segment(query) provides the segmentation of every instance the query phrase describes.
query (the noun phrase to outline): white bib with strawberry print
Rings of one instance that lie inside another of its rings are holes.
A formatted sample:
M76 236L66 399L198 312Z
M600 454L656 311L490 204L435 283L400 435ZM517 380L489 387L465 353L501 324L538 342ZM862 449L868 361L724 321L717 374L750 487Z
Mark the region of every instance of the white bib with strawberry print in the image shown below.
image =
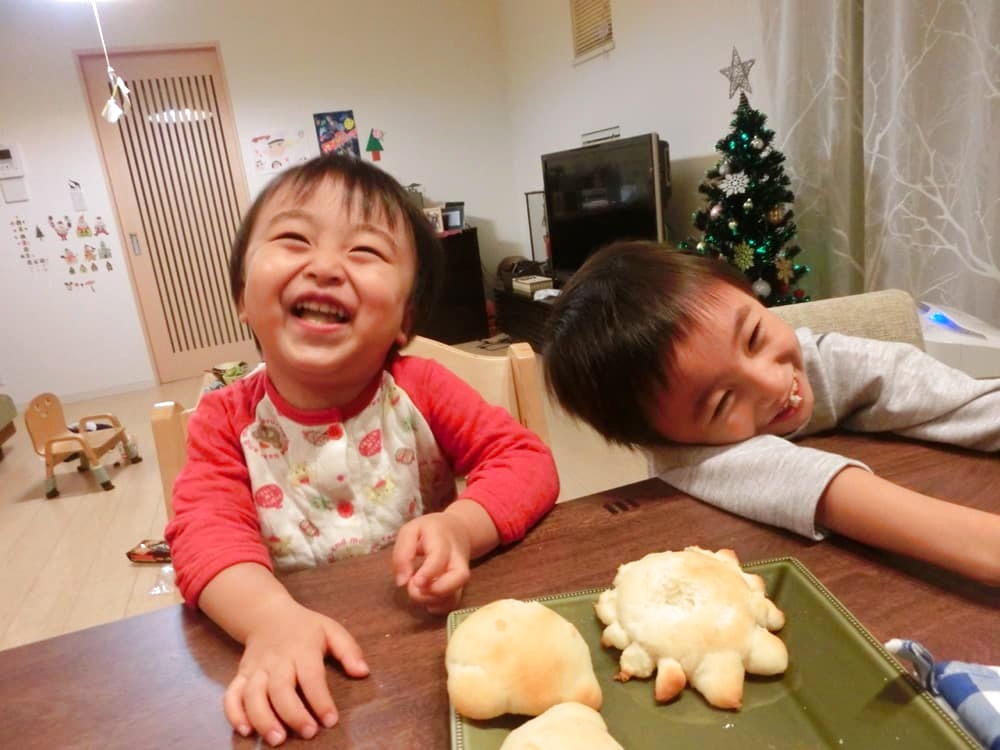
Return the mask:
M356 415L344 421L306 426L282 415L267 395L257 404L255 420L242 431L241 440L262 535L278 571L295 570L368 553L389 545L402 525L425 512L439 510L455 495L455 478L440 450L426 421L403 390L397 387L390 373L386 371L372 401Z

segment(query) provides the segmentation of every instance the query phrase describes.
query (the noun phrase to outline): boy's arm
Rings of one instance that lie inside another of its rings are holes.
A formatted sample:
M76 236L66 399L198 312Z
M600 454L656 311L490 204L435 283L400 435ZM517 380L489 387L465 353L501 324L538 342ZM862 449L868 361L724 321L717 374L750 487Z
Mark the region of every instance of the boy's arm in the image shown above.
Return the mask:
M460 498L445 508L444 513L452 518L464 531L469 541L470 547L469 559L476 559L486 554L495 548L500 542L500 535L488 512L477 501Z
M816 513L817 525L872 546L926 561L992 586L1000 586L1000 516L979 510L947 502L904 488L861 469L847 466L833 478L820 498Z
M223 701L226 716L235 729L245 737L253 728L273 746L285 740L284 724L290 726L301 736L308 739L318 733L317 718L326 728L334 725L339 717L326 680L324 657L328 652L341 662L348 675L364 678L369 672L360 647L350 634L336 622L295 602L285 588L266 567L255 563L239 563L224 569L207 583L198 600L198 605L214 622L245 647L238 671L226 690Z
M462 497L478 503L488 514L497 532L500 544L519 540L555 503L560 488L552 452L537 436L514 420L505 409L489 404L470 386L438 363L414 357L403 357L394 365L393 374L400 386L404 388L429 425L440 448L457 474L466 476L467 483Z
M236 383L226 388L205 394L188 423L187 460L173 486L174 516L165 529L165 537L170 546L178 587L189 605L196 605L204 586L229 565L244 562L254 562L266 567L272 566L268 550L261 538L256 509L252 498L249 473L240 445L240 431L252 418L252 399L241 396L245 383Z
M833 478L847 466L858 466L862 471L868 468L859 462L833 453L795 444L783 438L764 434L737 444L725 446L671 446L652 450L649 455L652 473L664 481L691 496L746 518L783 528L816 540L824 538L823 530L816 526L816 507L823 492Z

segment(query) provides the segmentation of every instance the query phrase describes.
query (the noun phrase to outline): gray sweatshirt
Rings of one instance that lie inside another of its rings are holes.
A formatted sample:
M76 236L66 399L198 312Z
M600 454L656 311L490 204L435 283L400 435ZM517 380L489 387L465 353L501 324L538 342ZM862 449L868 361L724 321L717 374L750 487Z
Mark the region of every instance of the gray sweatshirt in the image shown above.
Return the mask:
M892 432L903 436L986 451L1000 451L1000 379L978 380L942 363L912 345L879 341L830 333L816 335L804 328L796 330L803 352L804 368L815 395L815 408L808 424L786 437L763 435L729 446L667 446L649 451L652 473L683 492L741 516L783 528L814 539L822 539L826 534L814 524L817 503L833 477L847 466L869 467L850 458L794 444L789 440L837 428L859 432Z

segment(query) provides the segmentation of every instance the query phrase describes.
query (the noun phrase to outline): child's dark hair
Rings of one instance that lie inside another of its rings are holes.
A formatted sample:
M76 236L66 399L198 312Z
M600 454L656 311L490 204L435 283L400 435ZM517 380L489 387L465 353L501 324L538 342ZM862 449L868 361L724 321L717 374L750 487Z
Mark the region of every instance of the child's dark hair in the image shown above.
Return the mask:
M403 221L413 241L416 255L416 275L410 299L411 314L409 334L418 329L431 310L438 293L444 269L443 251L434 230L421 211L410 200L405 189L389 174L361 159L337 154L326 154L290 168L275 177L259 194L244 217L233 242L229 260L230 289L234 302L239 306L245 283L245 260L251 235L263 206L279 191L290 190L296 200L305 200L325 179L343 186L345 204L350 211L356 201L360 201L362 214L366 220L376 216L384 217L393 231L399 221Z
M686 337L700 317L707 286L720 280L752 295L747 278L723 259L713 259L650 242L632 241L614 243L594 253L568 281L554 304L548 320L543 357L546 383L565 411L592 426L610 442L630 446L652 446L667 442L656 430L650 418L654 395L668 385L676 344Z

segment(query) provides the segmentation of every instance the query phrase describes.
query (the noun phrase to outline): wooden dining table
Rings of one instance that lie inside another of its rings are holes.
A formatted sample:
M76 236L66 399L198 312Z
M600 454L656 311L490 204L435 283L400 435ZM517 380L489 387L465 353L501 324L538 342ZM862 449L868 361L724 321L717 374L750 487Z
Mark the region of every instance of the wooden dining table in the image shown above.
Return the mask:
M476 607L504 597L529 598L610 585L619 565L649 553L697 544L707 549L732 548L744 562L788 556L796 558L881 642L897 636L919 640L939 657L1000 665L1000 591L918 562L838 538L817 542L734 516L685 496L655 478L557 505L523 540L476 562L461 606ZM178 606L0 652L0 735L7 746L18 748L256 748L261 740L235 735L221 713L222 692L236 670L242 650L201 613ZM340 713L340 724L307 742L291 736L285 747L427 750L449 747L449 713L444 656L447 639L446 619L413 608L392 582L389 549L378 553L287 576L286 585L299 601L340 621L362 645L372 673L365 680L350 679L333 663L327 673ZM837 434L805 440L804 444L858 458L882 476L916 490L1000 514L1000 460L993 456L886 437Z

